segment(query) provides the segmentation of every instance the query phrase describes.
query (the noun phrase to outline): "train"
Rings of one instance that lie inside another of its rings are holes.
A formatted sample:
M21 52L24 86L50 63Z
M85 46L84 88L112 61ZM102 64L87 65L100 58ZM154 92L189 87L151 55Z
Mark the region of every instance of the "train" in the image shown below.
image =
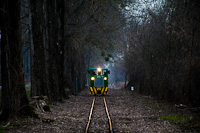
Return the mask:
M90 90L90 94L97 95L97 94L101 94L103 95L108 94L108 74L110 74L110 71L108 69L97 67L99 68L90 68L89 72L90 74L90 84L89 86Z

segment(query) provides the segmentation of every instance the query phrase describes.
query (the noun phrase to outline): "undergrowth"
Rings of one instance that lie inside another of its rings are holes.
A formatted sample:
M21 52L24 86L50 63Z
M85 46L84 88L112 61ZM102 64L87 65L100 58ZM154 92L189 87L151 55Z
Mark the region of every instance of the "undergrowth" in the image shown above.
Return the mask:
M177 125L183 130L192 130L190 131L200 132L200 116L182 116L171 115L167 116L160 116L161 119L169 121L172 124Z

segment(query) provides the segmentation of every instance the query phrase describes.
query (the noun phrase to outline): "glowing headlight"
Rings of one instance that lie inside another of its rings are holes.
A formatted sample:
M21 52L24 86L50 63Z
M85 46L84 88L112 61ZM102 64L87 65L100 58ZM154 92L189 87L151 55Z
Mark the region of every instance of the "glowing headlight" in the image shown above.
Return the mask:
M107 77L102 78L105 80L107 80Z
M95 80L95 78L93 77L91 77L91 80Z
M101 68L97 68L97 71L100 72L101 72L102 69Z

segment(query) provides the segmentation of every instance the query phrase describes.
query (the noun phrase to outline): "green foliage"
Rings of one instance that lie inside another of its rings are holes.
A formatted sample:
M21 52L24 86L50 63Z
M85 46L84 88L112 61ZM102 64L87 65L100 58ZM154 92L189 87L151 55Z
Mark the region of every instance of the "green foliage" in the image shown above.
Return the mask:
M112 54L110 53L109 52L105 58L105 61L109 61L109 58L112 57ZM105 56L105 52L106 51L102 50L101 55L102 56L104 57Z
M105 57L105 61L109 61L109 57Z
M110 53L108 53L108 57L112 57L112 54Z
M105 54L104 50L102 50L101 55L101 56L105 56Z

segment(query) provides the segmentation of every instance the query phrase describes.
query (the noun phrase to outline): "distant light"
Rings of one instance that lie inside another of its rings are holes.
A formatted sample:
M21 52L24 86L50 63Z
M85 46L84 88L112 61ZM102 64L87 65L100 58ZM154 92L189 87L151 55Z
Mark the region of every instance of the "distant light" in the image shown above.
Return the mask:
M101 68L97 68L97 71L100 72L101 72L102 69Z
M102 78L105 80L107 80L107 77Z

